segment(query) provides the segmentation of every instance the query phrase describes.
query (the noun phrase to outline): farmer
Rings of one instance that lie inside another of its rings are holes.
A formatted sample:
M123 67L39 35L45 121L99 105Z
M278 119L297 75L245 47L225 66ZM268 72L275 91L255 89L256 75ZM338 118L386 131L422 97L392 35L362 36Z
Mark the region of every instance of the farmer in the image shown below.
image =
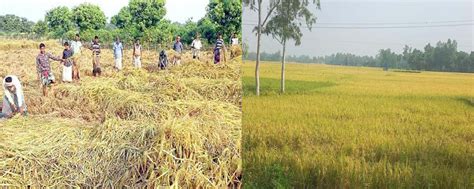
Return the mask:
M63 52L63 57L61 57L65 60L63 62L63 66L62 81L65 82L72 82L73 66L73 62L71 58L73 56L73 52L71 48L70 50L69 43L65 41L64 46L65 48Z
M81 80L80 79L79 62L81 56L82 50L81 52L82 43L81 43L79 34L76 34L75 36L75 40L71 42L71 44L70 45L73 52L73 58L72 56L73 66L73 79L77 81Z
M122 70L122 63L123 47L122 42L121 44L120 40L118 36L116 39L116 41L113 45L114 57L115 63L115 67L117 70L118 71Z
M63 61L63 60L50 54L51 53L46 53L45 48L45 44L41 43L39 46L41 52L37 55L36 60L37 74L39 81L40 81L43 93L43 97L48 95L48 91L47 90L49 86L53 92L53 85L55 82L55 78L51 69L50 63L49 60L50 59L58 61Z
M221 63L221 56L222 54L225 62L225 54L226 48L224 42L222 38L222 34L219 33L218 36L214 50L214 63L216 64Z
M137 68L141 68L141 48L142 50L140 43L139 44L139 39L136 39L133 49L133 62L135 67Z
M201 44L199 33L198 34L197 32L196 37L192 42L191 47L192 49L193 59L199 59L200 51L200 50L202 47L202 42Z
M99 41L98 36L95 36L91 46L89 49L92 50L93 60L93 73L94 77L96 77L101 75L100 60L100 53L101 53Z
M19 80L16 76L12 75L7 75L3 80L4 96L1 108L0 117L0 119L10 118L14 116L14 114L15 114L19 113L23 115L27 115L27 107L25 102L22 88L21 84Z
M181 58L181 54L184 48L183 49L183 45L180 40L180 37L179 34L176 38L176 40L173 46L173 50L177 52L177 56L176 54L173 59L173 64L176 65L180 65Z
M233 33L231 40L230 54L230 58L233 59L237 55L240 48L239 47L239 40L237 36L236 37L236 33Z
M238 38L234 32L231 39L231 44L232 46L239 45L239 41Z

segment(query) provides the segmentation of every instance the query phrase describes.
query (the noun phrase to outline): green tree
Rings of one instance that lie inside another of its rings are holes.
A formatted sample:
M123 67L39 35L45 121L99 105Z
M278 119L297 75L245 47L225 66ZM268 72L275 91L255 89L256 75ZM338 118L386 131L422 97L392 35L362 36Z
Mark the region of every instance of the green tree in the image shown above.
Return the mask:
M34 25L32 29L32 32L36 34L36 35L43 36L48 32L48 26L46 22L41 20L34 24Z
M208 44L211 44L216 40L217 36L217 28L218 28L217 24L213 23L209 18L205 17L198 21L198 27L197 29L200 34L202 38L205 38Z
M395 65L397 61L397 54L396 54L389 49L382 49L379 51L379 55L378 53L377 58L380 63L379 66L380 64L383 68L385 72L386 71L391 67L393 68Z
M104 46L111 44L115 40L116 34L115 32L103 29L96 30L88 29L90 30L85 30L81 31L81 39L85 41L90 42L94 39L95 36L98 36L99 38L100 43ZM66 36L71 39L74 37L74 33L69 33L69 36Z
M414 49L409 57L408 62L411 68L418 70L420 70L424 69L424 65L425 59L424 61L424 56L423 52L417 49Z
M465 68L467 72L474 72L474 51L471 51L470 56L470 61L466 63Z
M210 1L206 9L207 11L206 17L207 17L213 22L217 24L217 30L223 34L224 40L230 39L233 33L240 34L241 32L241 24L242 6L240 0L210 0Z
M407 62L409 67L413 69L416 69L416 65L414 65L409 61L410 59L411 54L412 56L412 48L407 45L405 45L403 49L402 58L403 60Z
M422 67L427 70L430 70L435 67L433 59L434 49L429 42L424 48L424 55Z
M433 68L437 71L446 71L451 70L455 67L456 57L457 47L457 43L454 39L454 41L451 41L451 39L448 39L447 42L443 42L439 41L436 45L436 46L433 50Z
M191 44L196 35L196 34L198 31L197 23L194 22L190 19L189 18L181 28L183 29L179 32L179 35L181 35L182 42L185 44Z
M255 82L256 82L256 95L259 96L260 92L260 80L259 75L260 56L261 36L263 28L265 27L268 19L272 16L273 12L281 0L269 0L268 7L267 11L264 16L261 14L264 14L264 10L262 6L263 0L244 0L242 1L244 5L250 8L250 10L254 11L258 13L258 21L257 25L254 30L254 33L255 31L257 35L257 39L256 46L257 44L256 57Z
M54 32L52 33L53 37L62 38L64 34L73 29L74 29L74 24L72 20L73 16L71 11L66 7L65 6L61 6L52 9L46 13L45 20L46 21L50 31Z
M75 24L80 30L80 31L85 30L93 29L96 30L100 29L104 29L106 24L106 17L104 13L100 8L99 6L88 3L83 3L76 7L72 10L73 16L73 20Z
M458 71L469 70L467 69L469 66L470 62L470 58L468 53L464 52L458 52L456 56L456 65L453 69L453 71Z
M119 13L111 18L111 23L117 27L122 29L126 27L127 25L131 23L132 17L131 13L130 12L128 7L124 7L120 9Z
M282 45L282 56L281 60L282 64L281 71L281 81L280 92L283 93L285 92L285 61L286 45L288 41L293 40L295 41L295 45L297 46L301 44L301 39L303 35L300 28L304 23L311 31L311 26L316 22L316 18L313 14L310 9L310 1L304 0L281 0L280 4L276 6L275 15L268 22L266 27L264 28L263 33L271 36ZM312 3L315 4L317 9L321 8L319 0L313 0ZM347 57L346 59L346 65L347 63Z
M177 31L177 26L169 21L164 19L165 20L160 21L156 26L149 28L148 27L144 33L143 39L142 41L150 43L165 44L165 46L173 40L173 37Z
M152 27L158 24L162 20L166 13L165 4L165 0L131 0L127 7L122 8L118 14L118 15L113 16L111 22L119 28L124 28L129 25L137 29L142 32L143 32L148 28Z
M8 14L4 16L0 16L0 31L7 33L28 33L32 32L32 29L34 24L33 22L21 17L15 15L9 14Z

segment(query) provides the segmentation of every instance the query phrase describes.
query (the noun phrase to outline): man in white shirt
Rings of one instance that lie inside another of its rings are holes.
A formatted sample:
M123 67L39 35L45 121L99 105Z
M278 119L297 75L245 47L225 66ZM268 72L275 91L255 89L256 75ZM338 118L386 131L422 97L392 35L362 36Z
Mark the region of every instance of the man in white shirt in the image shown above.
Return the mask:
M191 48L192 46L193 59L199 59L200 49L202 48L202 44L199 38L199 34L196 34L196 38L192 41Z
M239 41L238 38L234 32L231 39L231 44L232 46L237 45L239 45Z
M116 39L116 41L113 45L114 58L115 62L115 67L118 71L122 70L122 60L123 50L123 46L118 36Z
M79 34L76 34L75 36L75 40L71 42L71 48L73 52L73 58L72 56L73 64L73 79L77 81L80 80L79 62L81 55L81 51L82 43L81 43Z

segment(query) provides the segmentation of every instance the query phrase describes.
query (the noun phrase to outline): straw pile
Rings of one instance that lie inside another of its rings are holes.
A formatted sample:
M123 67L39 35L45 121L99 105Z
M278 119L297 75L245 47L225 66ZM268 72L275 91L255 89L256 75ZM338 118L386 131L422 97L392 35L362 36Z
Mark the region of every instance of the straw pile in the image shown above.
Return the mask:
M102 57L103 76L99 78L89 77L92 67L90 53L86 50L81 60L82 79L80 83L56 85L54 95L42 98L34 70L34 59L37 53L36 43L17 47L11 42L13 48L7 49L0 48L0 59L3 60L0 70L1 76L8 74L17 74L22 82L30 115L26 117L16 117L0 122L0 186L65 187L146 187L153 188L162 186L199 187L240 187L241 171L241 107L240 56L221 65L212 65L210 57L204 57L202 61L192 60L191 55L187 53L182 56L182 66L157 71L158 52L145 51L142 58L143 69L132 69L131 57L124 56L126 69L118 73L112 71L113 61L111 50L103 50ZM52 43L46 48L54 54L60 54L62 46ZM59 63L54 61L53 67L57 80L61 76Z

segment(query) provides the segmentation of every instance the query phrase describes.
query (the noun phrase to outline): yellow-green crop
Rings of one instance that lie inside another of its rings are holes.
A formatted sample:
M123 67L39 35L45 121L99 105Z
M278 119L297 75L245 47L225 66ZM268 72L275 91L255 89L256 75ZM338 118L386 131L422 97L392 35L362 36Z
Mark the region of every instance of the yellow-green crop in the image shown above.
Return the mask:
M278 95L279 87L280 64L266 62L261 65L261 97L254 96L254 62L246 62L243 66L243 154L244 186L251 188L293 187L298 188L474 188L474 74L424 72L420 73L411 73L390 71L385 72L380 68L346 67L309 64L288 64L286 72L287 76L287 94Z

